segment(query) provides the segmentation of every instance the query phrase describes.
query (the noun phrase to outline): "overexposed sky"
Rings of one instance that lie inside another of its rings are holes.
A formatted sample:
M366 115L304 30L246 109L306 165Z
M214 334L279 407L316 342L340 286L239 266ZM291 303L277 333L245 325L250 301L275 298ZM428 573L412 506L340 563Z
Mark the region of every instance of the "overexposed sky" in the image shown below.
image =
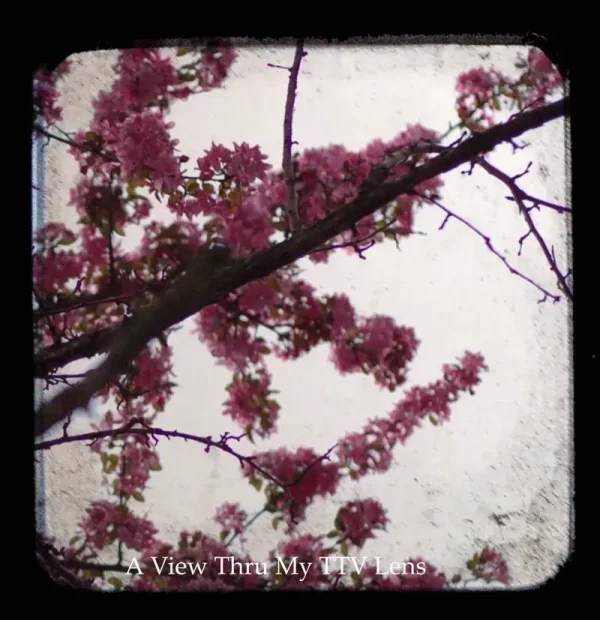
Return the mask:
M437 380L445 363L452 363L467 350L482 353L490 369L473 396L465 395L452 408L451 422L439 428L427 424L394 452L396 462L390 472L343 484L336 498L316 501L300 531L327 533L339 506L349 499L380 498L392 522L387 532L365 546L364 554L401 562L419 554L450 576L486 544L504 553L516 583L528 586L551 576L566 557L568 540L570 384L569 311L566 302L538 304L540 292L510 272L473 232L454 219L438 230L446 214L429 205L416 213L415 229L425 233L402 240L400 251L391 243L369 249L366 261L340 253L323 266L301 261L305 278L323 292L346 292L360 314L390 314L399 324L413 327L420 343L405 389ZM433 46L309 47L301 65L293 131L299 150L336 144L358 150L376 138L390 140L414 122L442 133L456 118L454 110L456 76L479 65L514 75L517 47ZM294 47L243 48L225 87L175 104L171 111L180 150L194 160L215 142L258 144L276 169L281 166L283 115L289 73L266 64L292 65ZM368 376L339 376L329 359L325 344L296 362L269 362L281 407L278 434L256 446L261 451L284 445L324 452L349 431L359 430L369 418L387 414L404 393L382 392ZM249 513L262 507L262 497L241 477L237 461L217 450L205 455L201 447L174 440L158 444L163 470L151 477L140 512L148 511L164 538L174 541L182 528L219 533L211 517L224 501L239 501ZM471 176L460 175L465 166L444 176L441 202L480 228L517 268L555 293L556 283L537 245L529 237L519 258L517 241L528 229L502 184L477 167ZM231 373L214 365L214 359L189 331L192 321L187 319L182 330L171 336L178 389L156 424L204 436L239 430L221 411ZM47 454L48 529L68 541L89 500L98 497L101 465L85 446L59 446ZM567 201L564 126L561 119L522 136L532 146L513 155L511 146L498 148L490 160L508 174L518 174L532 161L531 173L519 181L523 190L540 198L563 204ZM74 68L62 86L63 130L75 131L91 120L91 98L111 81L112 52L93 52L72 57ZM48 146L47 218L74 223L73 210L67 207L69 185L77 180L77 166L61 144ZM554 246L560 265L567 265L567 221L555 213L534 214L539 229ZM260 562L279 539L267 516L253 524L246 548ZM501 527L491 514L509 514ZM241 442L239 452L252 453L253 445ZM152 216L172 218L162 206ZM85 429L89 423L82 417L76 428Z

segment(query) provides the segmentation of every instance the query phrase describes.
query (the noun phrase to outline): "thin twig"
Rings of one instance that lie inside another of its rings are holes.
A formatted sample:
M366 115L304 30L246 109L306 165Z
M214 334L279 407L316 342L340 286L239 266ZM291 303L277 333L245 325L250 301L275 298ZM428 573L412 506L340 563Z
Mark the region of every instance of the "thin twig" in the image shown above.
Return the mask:
M436 200L423 195L421 197L442 209L446 213L446 217L440 226L439 230L443 229L448 221L453 217L465 225L469 228L484 240L487 246L493 254L497 256L506 266L510 272L518 276L533 285L544 294L544 298L538 301L543 302L548 297L552 299L555 303L560 301L560 296L556 296L538 284L533 280L516 269L509 263L505 256L499 253L493 246L490 238L469 222L460 216L456 214Z
M244 531L248 531L246 530L262 515L267 512L267 508L263 506L263 508L252 516L244 525ZM224 545L227 549L231 545L242 532L234 532L231 537Z
M119 161L117 157L101 151L95 146L85 144L81 144L71 139L61 137L51 133L46 130L38 124L34 124L34 128L39 132L49 138L63 143L73 148L79 149L79 150L91 152L101 157L106 161L113 162L117 162Z
M509 189L522 214L526 221L529 229L536 239L551 269L557 278L559 289L568 297L570 301L573 301L573 293L566 281L566 276L562 274L556 263L555 258L548 248L542 236L537 229L530 214L530 209L525 207L523 200L532 200L535 205L536 199L530 197L526 194L516 185L515 179L523 175L518 175L514 177L509 176L485 160L484 157L479 157L476 161L478 165L505 184Z
M283 483L264 469L254 463L255 457L241 455L228 445L229 440L241 440L246 434L236 436L224 433L218 441L214 441L211 436L201 437L177 431L170 431L159 428L148 427L143 420L135 418L120 428L86 433L75 435L69 435L65 433L59 438L40 442L34 445L34 451L48 450L56 446L78 442L92 442L87 445L93 445L100 440L107 437L116 437L126 435L138 435L151 436L157 444L159 435L168 438L180 438L186 441L191 441L205 445L205 452L209 452L212 447L217 448L237 458L241 465L246 464L279 487L287 494L291 495L288 489L297 484L308 471L317 463L324 459L328 459L332 448L304 469L292 483ZM137 428L135 424L141 424Z
M282 167L287 190L287 200L286 207L289 226L292 233L296 232L300 225L298 211L295 174L292 156L292 146L294 142L292 137L294 108L300 64L302 59L306 54L303 48L303 40L301 37L297 43L294 59L292 66L289 70L289 78L284 120L283 155Z

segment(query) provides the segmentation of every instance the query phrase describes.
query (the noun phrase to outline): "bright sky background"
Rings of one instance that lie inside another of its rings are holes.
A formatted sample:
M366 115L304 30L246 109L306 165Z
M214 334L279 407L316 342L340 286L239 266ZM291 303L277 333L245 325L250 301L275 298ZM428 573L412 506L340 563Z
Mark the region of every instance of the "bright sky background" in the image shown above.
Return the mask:
M421 342L405 388L438 380L444 363L452 363L466 351L482 352L490 369L473 396L463 396L453 408L450 422L442 427L425 426L394 452L396 463L390 472L343 485L336 498L316 501L301 532L327 533L340 505L350 499L373 497L382 500L392 522L388 532L367 544L363 554L400 562L419 555L452 576L473 553L488 545L504 553L517 585L533 585L553 575L567 556L569 515L570 399L569 309L566 302L538 304L540 292L510 272L476 235L454 219L439 231L445 213L430 205L417 213L415 228L424 233L402 241L400 251L391 243L368 250L366 261L343 254L318 267L302 260L306 278L323 292L347 292L360 314L383 313L414 329ZM454 121L455 77L471 68L484 65L513 75L519 46L309 47L300 72L293 133L299 149L339 144L359 150L375 138L391 139L413 122L443 132ZM233 141L259 145L277 169L281 164L283 115L288 72L268 67L267 63L291 65L294 48L248 48L243 49L224 88L173 105L172 116L182 152L195 159L214 142L231 146ZM281 408L278 435L257 445L258 449L308 446L323 453L347 432L360 429L369 418L387 414L404 393L381 392L367 376L340 376L328 360L328 346L322 346L295 363L270 362ZM164 538L174 541L183 528L219 533L211 517L224 501L239 501L249 513L262 507L262 497L241 478L237 461L215 450L207 456L199 446L165 439L159 445L163 471L152 476L139 513L149 512ZM518 258L518 240L528 229L501 183L477 168L470 177L460 174L464 167L445 176L442 202L491 236L493 244L520 270L554 292L557 286L537 245L527 238L522 256ZM175 350L176 392L157 425L204 436L238 429L220 413L230 376L189 332L191 321L169 339ZM85 446L60 447L47 454L48 530L67 542L88 501L98 497L101 465ZM508 174L520 173L533 160L531 172L519 182L525 191L540 198L564 204L567 200L564 123L557 120L524 136L531 146L513 156L511 147L500 148L490 160ZM64 130L75 131L90 121L92 96L110 84L114 52L96 52L75 56L73 70L63 85ZM66 207L69 186L77 179L77 168L62 145L50 145L47 172L47 217L74 224L73 211ZM567 222L555 213L535 213L536 224L555 249L560 265L567 265ZM253 524L246 548L261 562L279 539L266 516ZM508 515L502 527L493 519L493 513ZM254 447L241 442L239 452L250 453ZM86 429L89 423L82 417L75 429Z

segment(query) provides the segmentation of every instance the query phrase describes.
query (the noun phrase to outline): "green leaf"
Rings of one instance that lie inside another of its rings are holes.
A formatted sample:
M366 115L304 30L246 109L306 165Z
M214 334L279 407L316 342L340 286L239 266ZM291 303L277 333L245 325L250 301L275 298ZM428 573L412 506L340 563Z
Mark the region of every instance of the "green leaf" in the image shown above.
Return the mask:
M195 194L199 191L200 187L198 182L194 179L187 179L185 182L185 187L189 194Z
M263 480L259 478L252 478L249 483L258 491L262 490L261 489L263 484Z
M104 575L102 570L90 569L86 569L84 570L83 571L83 576L89 578L100 578Z
M79 541L80 539L80 537L79 536L75 536L71 538L69 542L69 545L73 545Z
M327 538L334 538L338 536L339 534L338 530L334 530L336 529L332 530L327 534Z
M346 543L342 543L341 547L341 551L343 556L348 556L348 547Z
M352 581L356 583L360 581L360 576L358 572L354 571L351 574Z
M278 530L278 526L281 520L281 517L274 517L272 520L272 526L274 530Z
M219 536L221 541L225 540L225 537L226 539L228 535L228 531L222 530Z
M97 138L97 134L96 133L92 131L88 131L85 135L86 139L88 142L92 142Z
M433 415L432 415L429 416L429 421L435 426L439 425L436 419Z
M116 588L122 588L124 584L123 583L120 579L114 576L111 576L107 581L108 583L112 585Z
M268 415L261 414L260 418L260 422L259 423L260 427L263 431L267 431L269 430L271 425L270 422Z
M457 574L453 576L451 580L451 583L455 584L459 582L460 582L461 578L459 574Z
M153 471L161 471L162 469L162 465L161 467L160 463L155 463L149 468Z
M123 237L125 237L125 233L123 229L119 226L116 226L116 224L113 228L114 232L120 236Z
M190 48L189 48L182 47L178 49L176 55L178 57L191 53L192 49Z
M135 499L139 502L144 502L145 500L145 499L142 493L138 491L137 491L133 493L134 500Z
M67 246L72 245L75 241L75 239L65 238L60 241L60 245Z
M196 78L195 74L185 73L181 71L177 71L177 76L180 81L186 82L190 82L195 80Z

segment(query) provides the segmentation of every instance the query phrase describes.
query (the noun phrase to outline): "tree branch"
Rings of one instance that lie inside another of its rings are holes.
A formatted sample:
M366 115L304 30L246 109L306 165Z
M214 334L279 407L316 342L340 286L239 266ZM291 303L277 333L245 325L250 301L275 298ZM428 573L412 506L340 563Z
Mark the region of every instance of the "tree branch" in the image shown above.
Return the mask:
M533 201L535 206L536 199L526 194L516 185L515 178L509 176L488 162L482 157L477 159L477 164L508 187L512 195L513 199L519 207L519 211L526 220L529 230L535 237L551 269L557 277L558 288L568 297L570 301L573 301L573 293L566 281L566 276L562 274L556 263L555 257L548 248L542 236L537 229L530 213L530 208L525 207L523 201L528 200ZM551 206L556 210L561 209L555 205ZM548 206L552 203L544 203Z
M116 326L108 327L97 331L84 334L70 341L48 347L34 356L34 376L40 378L48 374L52 369L59 368L73 361L84 358L90 358L96 355L107 351L114 336L123 328L123 323Z
M97 146L86 144L82 144L78 143L74 140L58 136L47 131L40 124L34 124L34 127L37 131L50 139L53 139L69 146L83 151L87 151L103 158L105 161L119 163L117 157L99 150Z
M297 202L296 183L296 176L292 156L292 149L293 141L292 137L293 119L294 108L299 70L301 61L306 54L303 49L303 40L301 37L297 43L293 64L289 71L290 72L285 110L284 121L283 156L282 167L287 190L287 200L286 207L289 226L292 233L296 232L300 227Z
M135 358L149 341L168 328L220 300L231 292L252 281L260 279L301 258L330 239L353 227L362 219L401 195L413 191L416 186L430 179L450 171L490 151L499 144L513 139L550 121L569 114L569 97L554 103L516 115L508 121L473 136L421 166L414 168L402 177L383 184L367 192L360 192L356 199L340 210L332 213L310 228L300 231L287 240L255 254L244 260L234 260L206 269L192 267L157 303L145 309L117 330L106 358L98 367L88 372L85 379L77 385L66 389L38 409L39 423L36 429L37 437L68 416L74 409L86 407L93 395L107 384L129 362Z
M446 213L446 217L440 226L439 230L443 229L449 219L454 218L459 221L481 237L490 251L502 261L510 272L518 276L534 286L544 294L544 298L540 302L545 301L546 297L551 298L555 303L559 301L561 297L554 295L518 270L514 268L502 254L495 249L491 241L490 237L485 234L472 224L460 216L456 214L436 200L425 196L420 196L424 199L437 206Z

